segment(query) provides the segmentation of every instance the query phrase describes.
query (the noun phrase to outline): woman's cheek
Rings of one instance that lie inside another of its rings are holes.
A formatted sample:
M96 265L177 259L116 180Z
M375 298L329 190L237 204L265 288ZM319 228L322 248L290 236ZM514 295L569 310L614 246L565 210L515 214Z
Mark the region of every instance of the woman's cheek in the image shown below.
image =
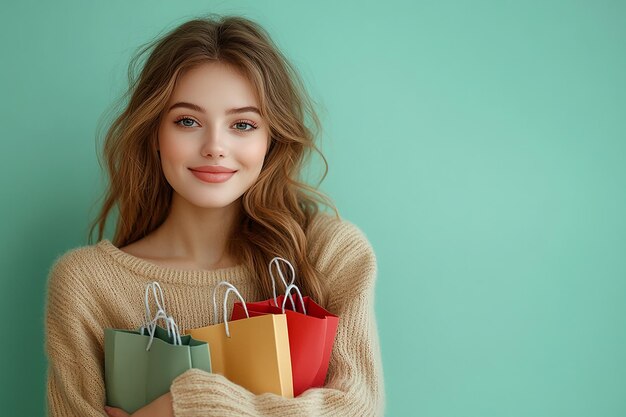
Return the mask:
M165 154L167 158L173 161L183 161L188 158L189 158L190 152L193 152L193 145L194 141L189 137L181 137L171 132L166 131L160 138L161 157Z
M267 136L261 134L260 136L249 142L247 147L242 150L242 159L246 159L248 167L254 167L259 169L263 164L264 159L268 148L268 143Z

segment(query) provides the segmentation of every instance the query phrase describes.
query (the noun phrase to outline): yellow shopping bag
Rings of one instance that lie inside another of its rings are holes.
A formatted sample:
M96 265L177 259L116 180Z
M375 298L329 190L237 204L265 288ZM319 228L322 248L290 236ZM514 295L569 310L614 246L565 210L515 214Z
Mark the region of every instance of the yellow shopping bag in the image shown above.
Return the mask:
M228 322L226 307L229 293L234 292L241 300L245 307L245 300L231 283L222 281L214 288L213 295L214 311L217 311L216 292L220 286L228 287L224 297L224 323L184 331L195 339L208 342L210 350L212 372L220 374L256 394L273 393L288 398L293 398L292 370L286 316L285 314L269 314L250 318L246 311L247 318Z

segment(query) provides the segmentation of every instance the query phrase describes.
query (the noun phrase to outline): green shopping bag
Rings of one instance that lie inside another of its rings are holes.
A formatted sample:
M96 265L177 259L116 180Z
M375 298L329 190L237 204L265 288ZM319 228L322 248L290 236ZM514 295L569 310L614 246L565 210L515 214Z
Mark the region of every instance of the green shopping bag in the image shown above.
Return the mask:
M165 313L161 288L157 282L149 283L146 289L146 317L150 316L148 292L151 288L156 298L157 312L153 319L137 330L129 330L108 328L104 330L105 366L105 381L107 405L120 408L131 414L169 391L172 381L178 376L191 368L196 368L211 372L210 353L207 343L193 338L189 335L180 335L174 319ZM159 319L165 320L166 328L156 325ZM156 295L157 287L161 296L161 303Z

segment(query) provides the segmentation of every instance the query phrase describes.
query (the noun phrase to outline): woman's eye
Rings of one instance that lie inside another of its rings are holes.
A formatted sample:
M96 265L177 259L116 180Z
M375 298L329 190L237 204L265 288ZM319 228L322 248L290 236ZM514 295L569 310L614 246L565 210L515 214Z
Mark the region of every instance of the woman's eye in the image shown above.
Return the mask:
M233 125L236 126L236 130L243 131L248 131L253 130L257 128L258 127L248 122L246 122L240 121L242 122L237 122ZM246 130L245 126L249 126L251 128L247 129ZM238 128L240 127L244 127L243 129Z
M193 123L197 123L196 121L190 118L186 117L183 117L179 119L174 123L180 126L185 128L189 128L194 127L193 124Z
M235 123L234 122L235 130L242 132L250 131L257 129L257 125L256 125L251 122L244 121L240 121ZM187 117L181 117L174 122L175 124L184 128L191 128L195 127L194 123L198 124L194 119Z

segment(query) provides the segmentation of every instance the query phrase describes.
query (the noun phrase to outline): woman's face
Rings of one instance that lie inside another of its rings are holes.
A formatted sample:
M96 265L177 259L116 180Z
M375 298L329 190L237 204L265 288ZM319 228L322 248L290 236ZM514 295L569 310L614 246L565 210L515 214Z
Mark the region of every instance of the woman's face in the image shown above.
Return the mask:
M231 204L243 195L258 178L269 146L269 128L258 112L259 107L252 84L232 67L219 62L198 65L179 78L159 126L158 145L164 175L176 194L196 206L204 208L222 208Z

